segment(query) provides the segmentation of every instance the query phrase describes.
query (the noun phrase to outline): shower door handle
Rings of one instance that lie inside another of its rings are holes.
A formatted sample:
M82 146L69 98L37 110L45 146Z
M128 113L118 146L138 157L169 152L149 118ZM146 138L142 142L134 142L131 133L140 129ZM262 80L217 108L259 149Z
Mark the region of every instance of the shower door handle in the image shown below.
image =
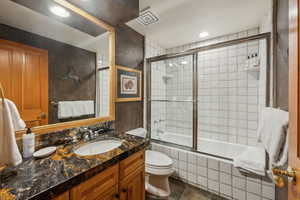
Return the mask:
M273 175L274 173L274 178L276 186L280 188L284 187L284 181L283 177L287 177L289 181L294 182L292 183L296 183L296 173L295 169L291 168L293 167L288 167L287 170L283 170L275 168L272 169Z

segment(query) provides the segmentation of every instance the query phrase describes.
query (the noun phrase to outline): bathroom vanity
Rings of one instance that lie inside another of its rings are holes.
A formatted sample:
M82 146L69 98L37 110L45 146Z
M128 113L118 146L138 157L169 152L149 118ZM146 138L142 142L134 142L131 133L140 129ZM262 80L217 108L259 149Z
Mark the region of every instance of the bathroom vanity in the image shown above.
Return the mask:
M115 200L119 199L124 200L141 200L145 199L145 149L149 143L148 140L137 137L124 134L117 134L112 133L102 135L95 139L87 142L78 142L77 144L63 145L59 147L56 153L47 158L41 159L31 159L14 168L7 169L1 172L0 195L1 200L3 195L5 200L14 199L31 199L80 200L86 199L89 200ZM121 146L110 151L101 154L89 156L80 156L75 153L76 149L81 146L98 141L106 141L109 140L117 140L122 142ZM5 176L13 170L15 175Z

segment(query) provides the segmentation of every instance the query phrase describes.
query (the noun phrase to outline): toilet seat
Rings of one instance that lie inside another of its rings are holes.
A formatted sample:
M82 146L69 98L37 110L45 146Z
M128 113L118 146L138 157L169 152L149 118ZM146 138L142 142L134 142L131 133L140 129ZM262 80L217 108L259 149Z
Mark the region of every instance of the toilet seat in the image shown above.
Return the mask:
M174 172L173 168L172 170L173 160L166 155L156 151L147 150L146 153L145 159L146 173L149 173L155 175L169 175L173 173Z

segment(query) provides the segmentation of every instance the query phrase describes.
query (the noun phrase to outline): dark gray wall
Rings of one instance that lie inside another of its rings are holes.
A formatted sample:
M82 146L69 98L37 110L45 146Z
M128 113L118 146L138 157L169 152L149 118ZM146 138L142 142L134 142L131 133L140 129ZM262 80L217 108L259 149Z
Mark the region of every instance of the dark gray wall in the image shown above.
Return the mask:
M288 10L288 1L284 0L275 0L275 7L277 7L276 11L277 19L275 25L277 33L276 37L274 53L275 59L277 85L276 86L276 101L277 107L285 108L288 107L288 60L289 36L289 32L288 27L289 29Z
M136 32L129 27L125 25L121 25L116 28L116 64L140 70L143 70L144 52L144 36ZM143 126L143 101L133 102L116 103L116 129L121 132Z
M39 48L48 50L49 64L48 68L49 72L49 101L82 100L95 100L96 82L95 69L96 71L96 54L73 46L50 39L1 24L0 25L0 38L3 39L12 41ZM49 123L58 123L57 114L57 106L49 105ZM79 77L80 83L65 77L69 70L73 70L73 73Z
M274 59L276 70L276 84L277 82L276 89L276 106L286 109L288 106L288 83L289 79L288 70L289 70L288 65L288 59L289 37L289 21L288 16L289 6L288 1L284 0L273 0L274 8L273 12L274 12L275 21L274 25L276 33L275 37L274 54ZM276 188L276 200L283 200L288 199L288 189L287 187L288 183L286 178L285 181L285 187L281 188Z

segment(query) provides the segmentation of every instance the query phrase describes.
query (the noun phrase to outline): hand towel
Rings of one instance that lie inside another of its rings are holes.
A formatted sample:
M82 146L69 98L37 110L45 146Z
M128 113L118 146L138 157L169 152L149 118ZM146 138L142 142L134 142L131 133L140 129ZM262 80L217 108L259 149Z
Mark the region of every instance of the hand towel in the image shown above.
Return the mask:
M287 140L288 120L288 112L282 110L271 108L262 109L259 127L258 130L258 139L263 145L269 155L269 167L281 165L286 164L283 162L287 162L287 154L288 144ZM286 158L286 161L283 160Z
M72 106L73 102L71 101L59 101L58 104L58 119L63 119L72 118L73 116L73 104Z
M4 100L4 102L0 100L0 164L9 165L17 165L21 163L22 161L22 157L19 150L16 142L14 125L13 124L12 114L7 100Z
M92 115L95 113L94 102L95 101L60 101L58 104L58 119L61 119L74 118L88 115Z
M235 167L244 171L251 172L261 176L265 176L266 172L266 153L264 148L256 147L251 147L249 146L240 154L236 157L234 159L233 163L234 167Z
M7 103L8 103L9 109L11 112L11 114L13 122L14 130L17 131L22 130L26 128L26 124L25 123L21 118L18 110L15 104L15 103L8 99L6 99Z

